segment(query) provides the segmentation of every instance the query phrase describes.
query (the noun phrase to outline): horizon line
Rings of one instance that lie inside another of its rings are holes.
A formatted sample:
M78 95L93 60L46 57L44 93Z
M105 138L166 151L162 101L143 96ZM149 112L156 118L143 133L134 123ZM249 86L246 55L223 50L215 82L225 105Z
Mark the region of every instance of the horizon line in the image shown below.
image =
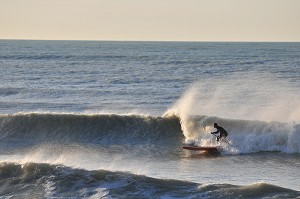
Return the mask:
M204 42L211 43L300 43L300 41L271 41L273 40L268 41L246 40L239 40L235 41L227 40L116 40L102 39L104 40L98 39L16 39L0 38L0 41L45 41L81 41L100 42L171 42L169 43L176 42L193 42L198 43L196 42L202 43L206 43Z

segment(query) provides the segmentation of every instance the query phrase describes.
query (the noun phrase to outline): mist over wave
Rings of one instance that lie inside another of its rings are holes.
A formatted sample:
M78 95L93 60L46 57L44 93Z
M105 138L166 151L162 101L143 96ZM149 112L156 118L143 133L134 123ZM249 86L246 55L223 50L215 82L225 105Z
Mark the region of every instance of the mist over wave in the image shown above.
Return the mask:
M266 121L290 122L299 123L300 121L300 107L299 100L300 96L299 89L286 80L269 74L249 72L245 73L237 72L229 76L223 76L217 73L215 77L209 77L203 78L191 84L182 95L167 112L167 115L173 114L177 115L181 118L191 115L199 115L216 116L224 118Z

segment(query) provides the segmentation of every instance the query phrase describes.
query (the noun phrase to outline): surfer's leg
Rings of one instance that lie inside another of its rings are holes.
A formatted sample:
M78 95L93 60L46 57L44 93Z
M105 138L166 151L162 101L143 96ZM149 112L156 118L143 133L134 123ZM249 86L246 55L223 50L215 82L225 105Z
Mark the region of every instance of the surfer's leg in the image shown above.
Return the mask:
M221 134L218 136L218 140L217 141L221 140L224 136L225 135Z

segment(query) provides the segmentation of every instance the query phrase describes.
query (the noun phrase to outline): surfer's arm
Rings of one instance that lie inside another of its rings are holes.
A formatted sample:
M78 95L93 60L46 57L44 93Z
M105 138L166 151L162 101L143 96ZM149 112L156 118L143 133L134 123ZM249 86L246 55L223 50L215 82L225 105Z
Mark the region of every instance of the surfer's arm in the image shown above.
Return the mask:
M219 133L219 130L215 131L217 132L211 132L211 134L215 134Z

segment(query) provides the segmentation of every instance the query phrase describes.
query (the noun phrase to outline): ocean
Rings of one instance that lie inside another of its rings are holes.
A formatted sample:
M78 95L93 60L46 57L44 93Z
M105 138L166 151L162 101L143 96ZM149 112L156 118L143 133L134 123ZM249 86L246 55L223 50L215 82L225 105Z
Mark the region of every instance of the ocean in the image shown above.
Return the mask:
M0 198L183 198L192 199L201 198L300 198L300 43L161 42L61 41L0 40L0 66L1 72L0 95ZM217 146L221 153L215 154L185 150L183 145L202 146ZM225 141L216 142L216 137L211 134L215 122L227 130L229 134Z

